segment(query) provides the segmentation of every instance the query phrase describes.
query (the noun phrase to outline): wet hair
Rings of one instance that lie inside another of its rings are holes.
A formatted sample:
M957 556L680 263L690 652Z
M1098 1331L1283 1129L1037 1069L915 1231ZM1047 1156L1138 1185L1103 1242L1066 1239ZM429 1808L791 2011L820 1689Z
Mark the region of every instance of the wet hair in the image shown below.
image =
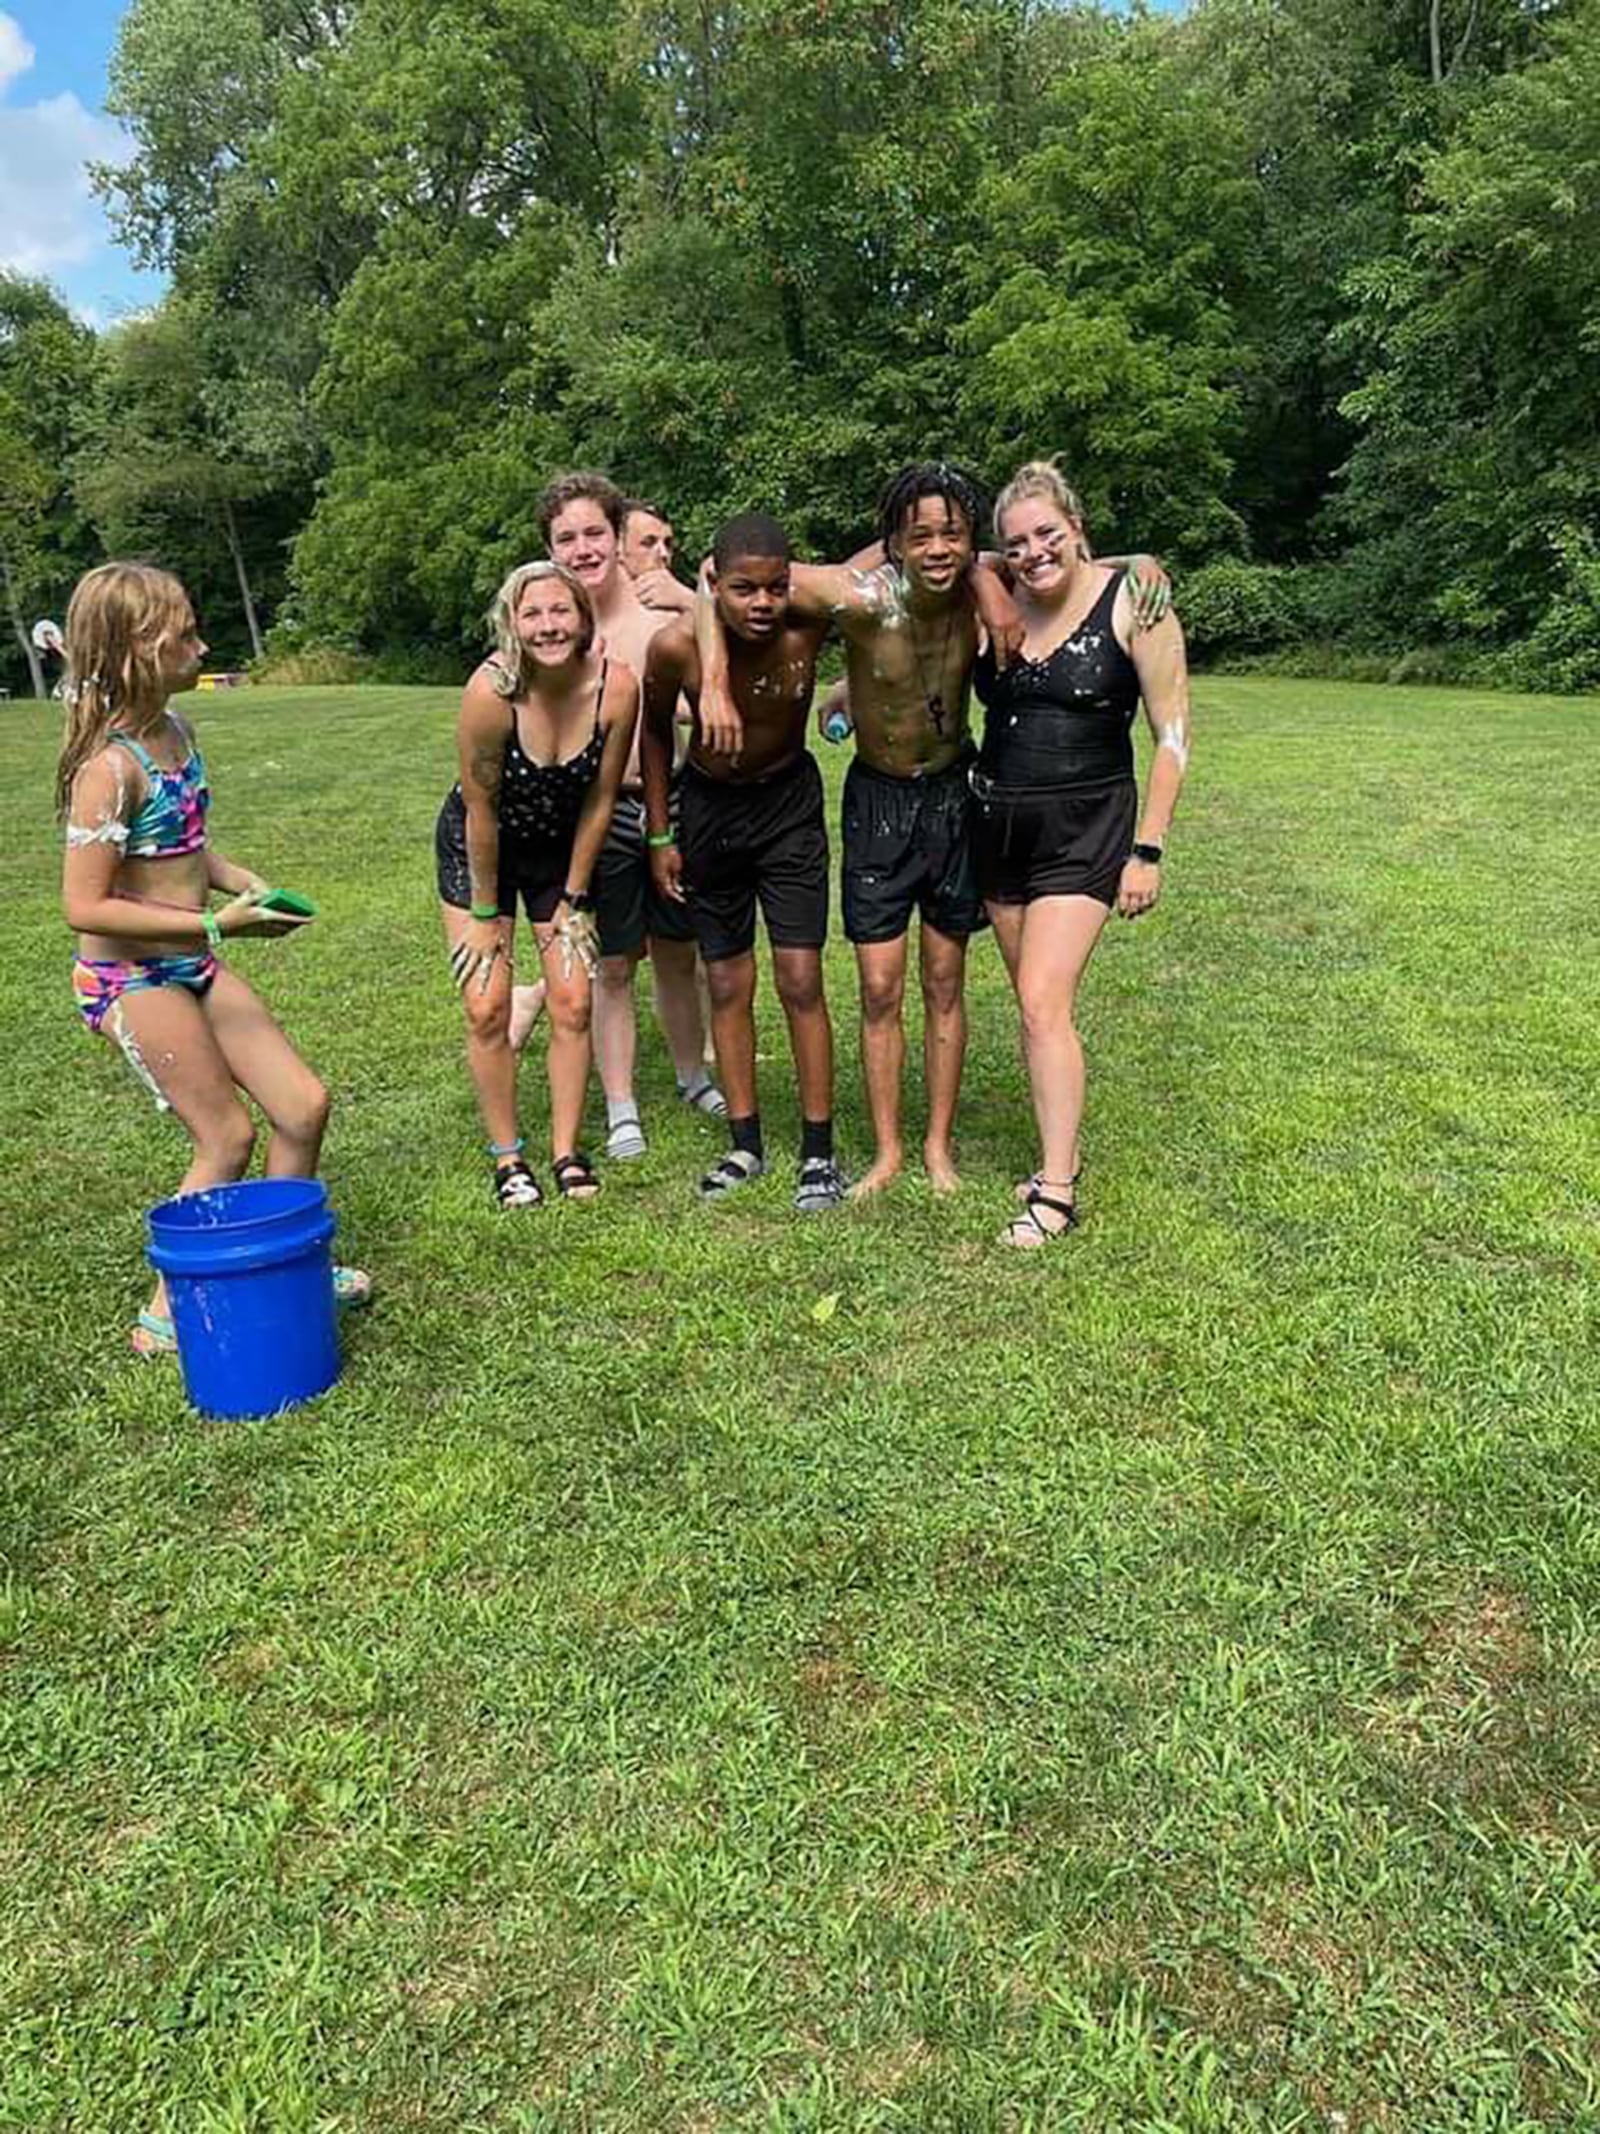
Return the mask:
M596 625L592 597L582 581L563 565L546 559L519 565L510 572L497 591L486 618L494 649L489 662L491 684L499 695L509 699L521 694L525 686L526 651L515 630L515 616L527 584L544 578L557 578L572 595L581 621L577 655L586 655L594 640Z
M1003 546L1005 537L1001 526L1005 514L1020 503L1035 498L1043 498L1052 504L1087 537L1087 521L1082 501L1063 476L1056 461L1052 459L1025 463L1000 490L994 505L993 523L996 540Z
M726 522L716 534L713 545L713 564L720 575L736 558L746 557L778 559L787 564L792 560L792 549L787 535L777 520L767 513L751 512L738 515Z
M625 532L629 520L636 514L648 515L669 526L673 523L669 514L652 501L638 496L626 496L621 503L621 522L618 535Z
M162 640L194 628L193 607L181 583L170 572L142 563L110 561L81 577L70 599L65 626L67 672L63 691L66 719L56 778L56 808L60 819L68 815L74 781L85 764L105 746L110 733L145 705L162 698L158 654Z
M965 520L976 544L988 506L983 485L968 471L944 460L909 464L889 480L881 494L878 509L878 534L886 549L899 535L906 518L924 498L940 498Z
M581 470L559 476L548 485L537 502L535 514L543 539L548 547L554 519L571 503L588 500L598 504L620 541L626 505L622 491L605 475L595 471Z

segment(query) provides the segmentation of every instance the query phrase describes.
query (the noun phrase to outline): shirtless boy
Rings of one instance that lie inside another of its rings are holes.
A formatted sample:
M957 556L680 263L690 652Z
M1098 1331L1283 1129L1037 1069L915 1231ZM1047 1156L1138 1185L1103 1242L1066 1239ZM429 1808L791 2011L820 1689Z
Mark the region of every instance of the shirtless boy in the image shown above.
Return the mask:
M957 1187L952 1135L966 1042L964 975L967 940L984 922L971 865L968 700L980 618L1008 644L1017 627L1016 611L1001 580L987 568L975 569L975 541L985 505L973 479L944 461L908 466L888 484L880 506L881 567L795 565L791 573L789 622L814 628L837 624L843 634L857 751L844 787L844 930L856 949L861 992L863 1067L876 1144L874 1163L852 1191L865 1196L884 1188L903 1167L900 1108L904 1044L902 1013L911 916L921 914L920 955L928 1113L923 1149L926 1174L939 1192Z
M775 986L787 1021L799 1088L802 1132L795 1208L806 1214L839 1206L845 1189L832 1149L833 1045L821 974L828 905L828 850L820 772L805 745L817 656L830 622L795 620L790 613L790 548L781 526L763 514L747 514L722 527L713 549L713 598L726 649L726 685L738 724L738 748L707 728L701 709L701 652L688 620L673 622L653 639L647 657L642 755L651 864L658 893L691 913L708 975L717 1063L728 1103L732 1147L700 1181L701 1198L722 1198L762 1174L766 1164L755 1076L755 922L758 901L771 945ZM673 726L680 693L692 707L695 728L682 784L680 829L674 835L668 809Z
M693 931L681 904L663 902L652 893L644 836L643 803L637 743L593 880L602 959L592 1007L595 1057L607 1105L607 1156L622 1161L644 1155L647 1147L634 1090L636 1031L633 976L648 943L655 979L657 1007L683 1101L715 1117L726 1108L703 1063L704 1033L696 984ZM536 512L548 552L581 579L594 604L598 636L608 653L643 675L650 639L673 620L670 609L643 605L619 556L625 501L622 492L601 473L577 472L555 479L541 498Z

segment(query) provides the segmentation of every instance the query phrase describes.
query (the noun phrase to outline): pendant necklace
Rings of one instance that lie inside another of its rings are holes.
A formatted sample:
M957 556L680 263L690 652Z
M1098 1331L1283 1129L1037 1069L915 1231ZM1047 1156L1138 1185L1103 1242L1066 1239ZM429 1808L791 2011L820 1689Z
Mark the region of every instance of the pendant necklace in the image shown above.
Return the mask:
M930 690L921 650L917 642L916 619L914 614L909 618L911 646L926 710L936 733L942 738L945 732L944 717L943 681L953 629L955 611L953 606L946 611L945 629L939 652L937 671L938 687Z

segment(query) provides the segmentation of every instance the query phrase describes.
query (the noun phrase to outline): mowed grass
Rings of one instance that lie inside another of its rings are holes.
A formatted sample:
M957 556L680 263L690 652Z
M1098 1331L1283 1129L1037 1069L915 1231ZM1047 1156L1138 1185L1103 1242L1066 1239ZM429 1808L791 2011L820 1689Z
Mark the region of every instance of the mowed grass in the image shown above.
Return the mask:
M1600 2127L1600 1449L1595 1276L1600 1233L1600 762L1592 703L1211 679L1162 910L1108 934L1088 983L1087 1226L1063 1249L1009 1257L992 1242L1034 1149L1009 996L992 942L974 952L961 1197L938 1204L914 1178L880 1204L806 1226L789 1211L795 1114L781 1018L762 998L762 1072L775 1175L730 1207L691 1198L717 1130L677 1108L659 1035L641 1047L649 1160L608 1174L601 1204L506 1218L491 1207L433 900L430 823L452 771L449 692L366 689L199 699L222 847L321 903L306 938L236 952L338 1096L325 1166L346 1252L380 1285L333 1395L271 1423L210 1426L186 1410L175 1371L131 1362L125 1332L142 1295L141 1215L181 1170L181 1139L71 1012L48 796L54 717L5 713L3 1220L8 1253L0 1664L0 2127L85 2134L552 2134L554 2130L1475 2130ZM851 962L830 948L846 1162L866 1161ZM523 1070L527 1124L544 1148L538 1049Z

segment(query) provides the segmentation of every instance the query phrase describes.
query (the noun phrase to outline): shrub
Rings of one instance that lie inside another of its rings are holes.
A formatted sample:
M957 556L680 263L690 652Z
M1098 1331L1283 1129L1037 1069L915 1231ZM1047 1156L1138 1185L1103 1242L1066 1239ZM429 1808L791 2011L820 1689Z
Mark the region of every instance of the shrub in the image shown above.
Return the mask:
M1299 581L1303 573L1284 567L1223 559L1183 575L1174 589L1190 650L1200 662L1252 652L1269 651L1305 635L1305 601Z
M1506 686L1533 691L1580 693L1600 688L1600 544L1586 529L1565 528L1554 543L1561 564L1562 584L1529 636L1503 650L1493 662L1493 677Z
M341 646L309 644L298 650L274 651L270 646L261 659L250 664L251 681L267 686L288 687L312 687L351 684L373 679L366 656Z

